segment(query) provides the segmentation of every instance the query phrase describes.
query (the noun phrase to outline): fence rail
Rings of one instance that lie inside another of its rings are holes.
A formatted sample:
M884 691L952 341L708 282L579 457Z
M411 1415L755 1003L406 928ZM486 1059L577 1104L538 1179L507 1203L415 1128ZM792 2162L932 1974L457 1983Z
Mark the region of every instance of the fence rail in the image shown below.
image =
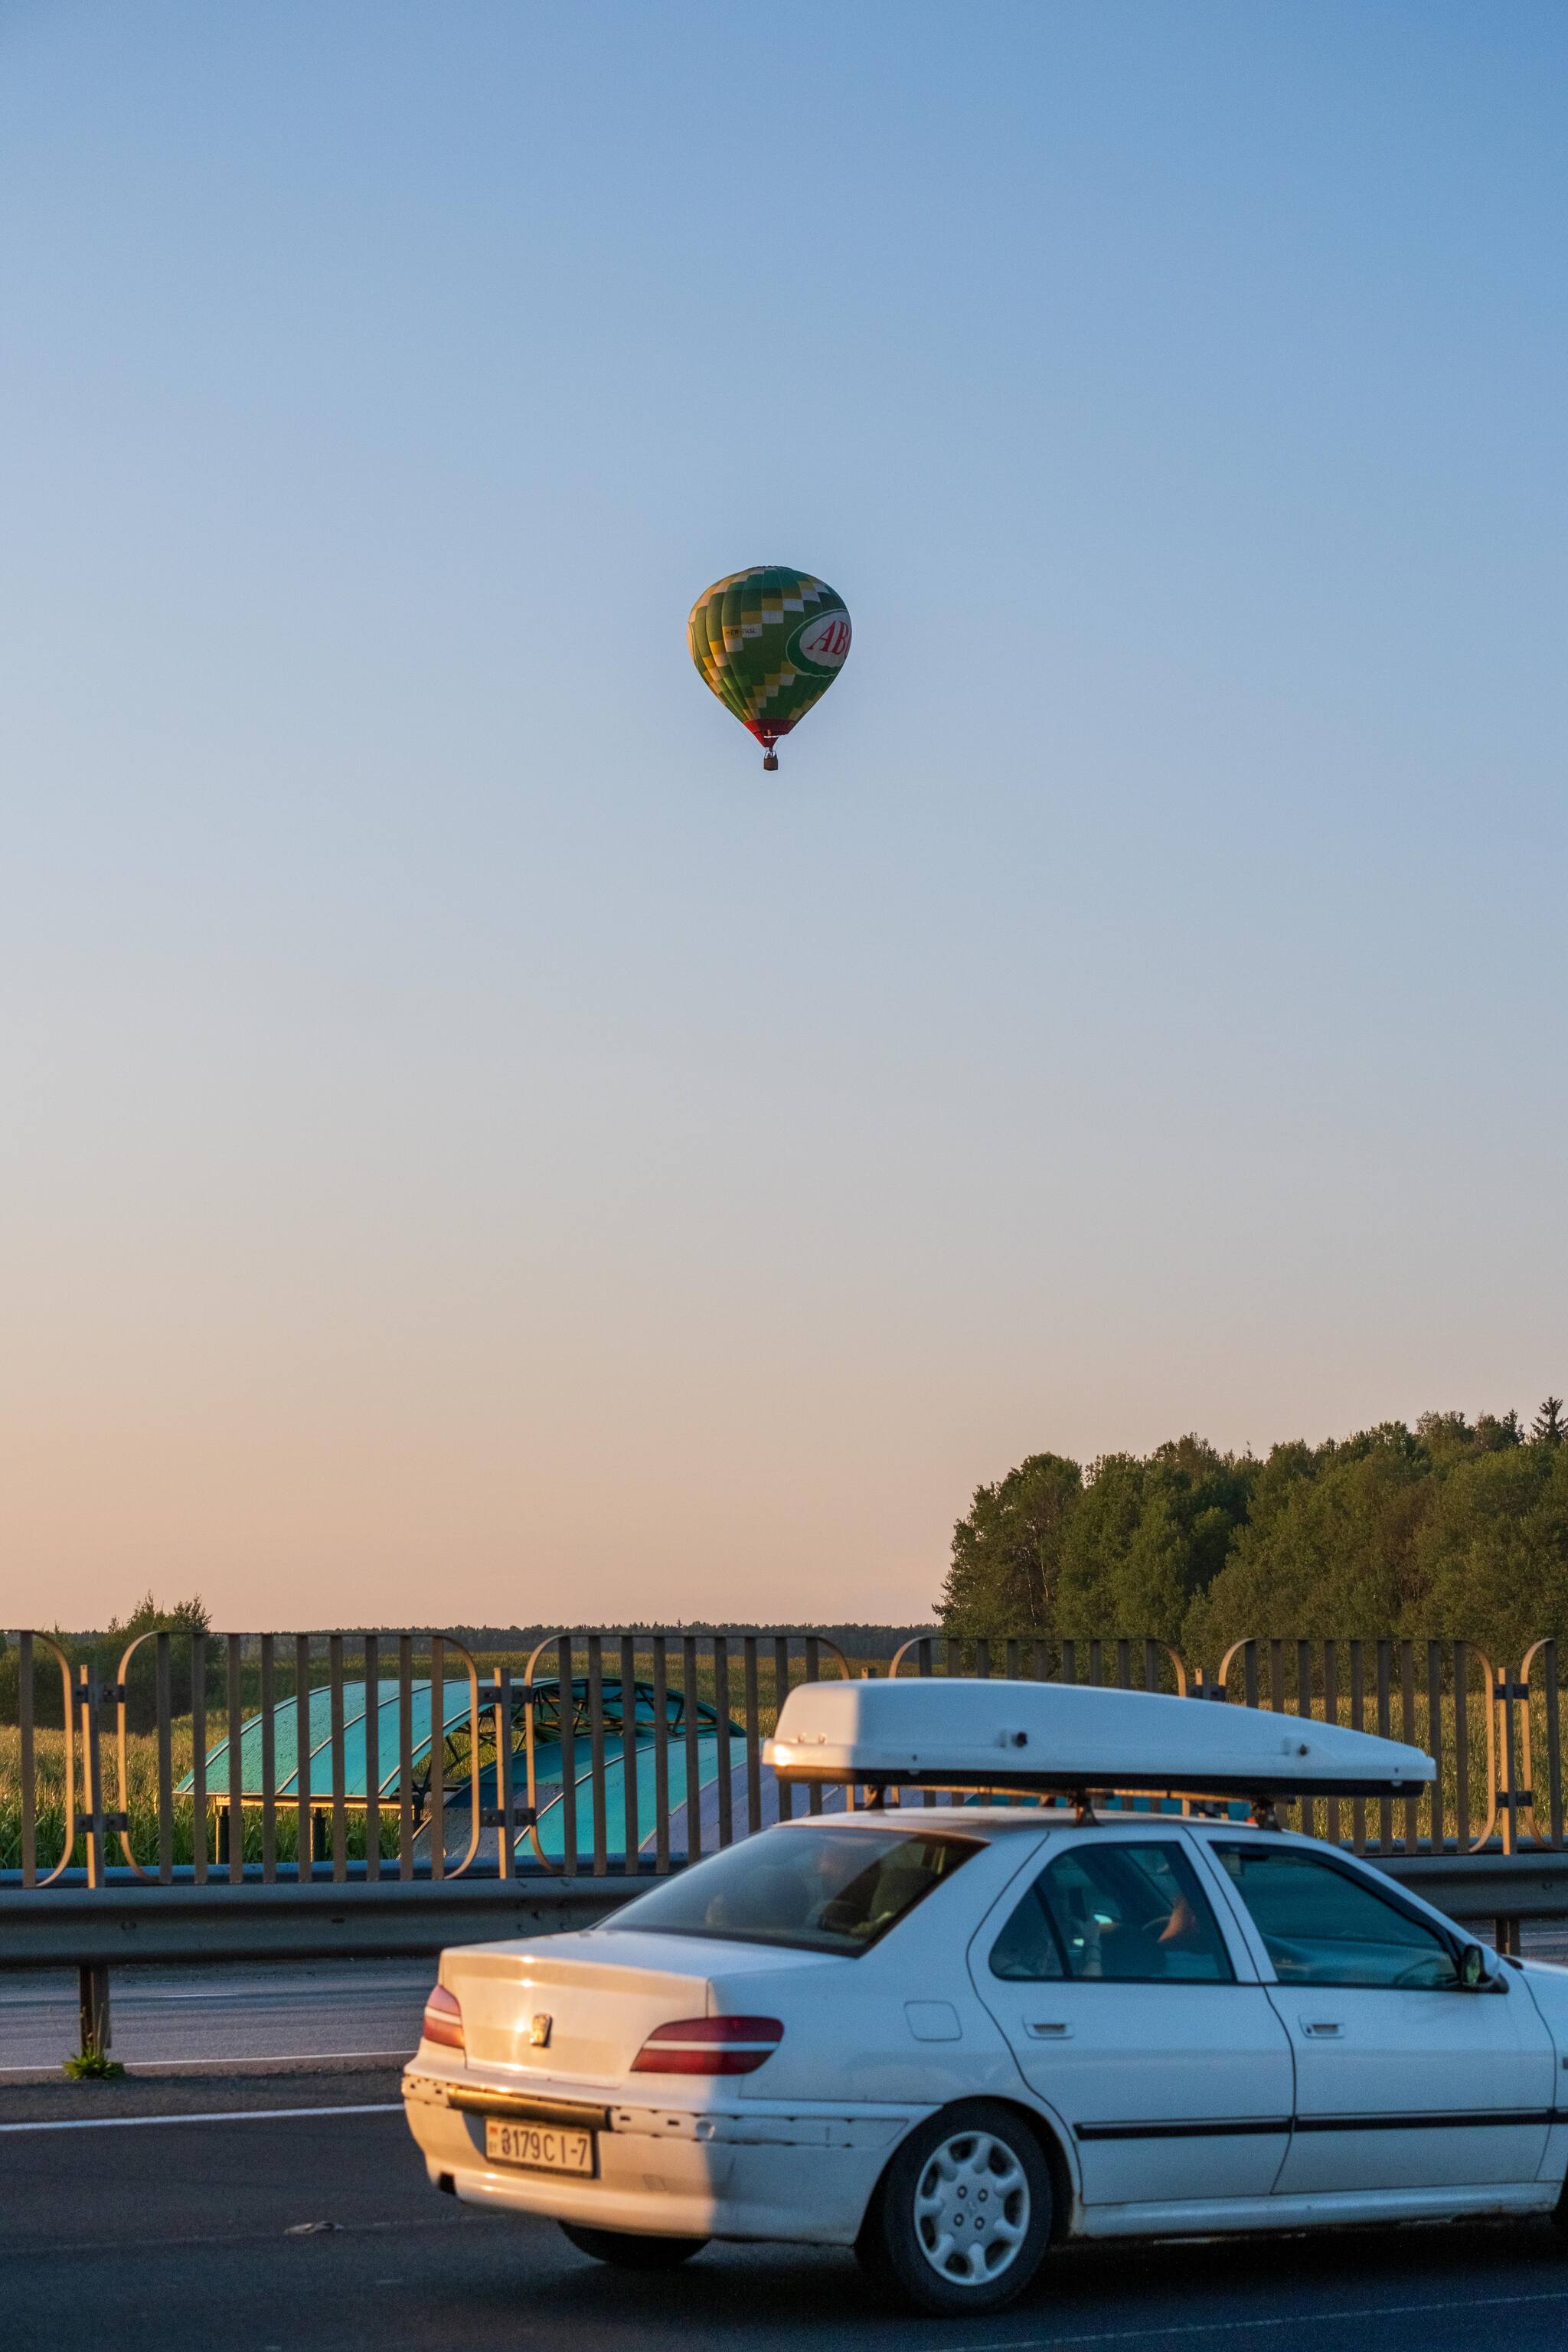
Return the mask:
M0 1883L21 1889L334 1886L660 1875L794 1811L855 1803L856 1791L793 1790L773 1780L761 1751L788 1690L799 1682L869 1672L809 1628L771 1633L637 1629L557 1633L527 1654L478 1653L443 1633L141 1634L114 1660L70 1655L53 1635L22 1631L0 1655ZM1338 1722L1425 1747L1439 1766L1432 1790L1401 1801L1302 1801L1300 1826L1384 1860L1562 1853L1565 1816L1556 1643L1543 1638L1509 1672L1463 1640L1279 1638L1237 1643L1210 1672L1153 1639L952 1641L938 1633L908 1641L886 1671L1115 1685Z

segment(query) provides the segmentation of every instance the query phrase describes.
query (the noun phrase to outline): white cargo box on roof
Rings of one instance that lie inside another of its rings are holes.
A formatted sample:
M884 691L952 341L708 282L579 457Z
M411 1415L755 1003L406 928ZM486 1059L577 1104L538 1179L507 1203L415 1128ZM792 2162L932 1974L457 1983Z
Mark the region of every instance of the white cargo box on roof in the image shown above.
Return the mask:
M1433 1760L1419 1749L1332 1725L1226 1704L1096 1686L934 1677L805 1684L789 1692L764 1755L782 1781L819 1781L1078 1793L1094 1789L1174 1796L1232 1796L1250 1799L1412 1794L1436 1779Z

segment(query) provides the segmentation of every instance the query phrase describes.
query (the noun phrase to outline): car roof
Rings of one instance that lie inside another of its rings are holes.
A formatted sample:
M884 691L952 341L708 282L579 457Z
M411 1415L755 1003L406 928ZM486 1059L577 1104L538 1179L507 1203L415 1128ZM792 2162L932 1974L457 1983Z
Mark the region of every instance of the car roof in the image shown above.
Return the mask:
M1108 1807L1085 1814L1066 1804L966 1804L928 1807L908 1802L830 1815L797 1816L776 1825L781 1829L800 1831L815 1828L838 1833L874 1829L979 1835L989 1839L999 1834L1033 1834L1088 1825L1101 1832L1144 1834L1184 1829L1207 1837L1261 1837L1314 1845L1323 1843L1281 1823L1261 1824L1249 1820L1182 1814L1179 1811L1129 1807Z

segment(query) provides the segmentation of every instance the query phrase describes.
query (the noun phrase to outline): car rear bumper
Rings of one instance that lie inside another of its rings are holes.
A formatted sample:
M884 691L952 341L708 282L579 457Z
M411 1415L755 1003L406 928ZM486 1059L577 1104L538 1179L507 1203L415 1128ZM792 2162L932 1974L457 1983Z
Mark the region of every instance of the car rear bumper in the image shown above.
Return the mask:
M487 2159L484 2126L487 2114L514 2117L530 2103L496 2086L411 2067L403 2077L406 2115L433 2183L447 2179L456 2195L475 2204L535 2213L583 2225L641 2234L852 2244L888 2155L917 2117L914 2113L869 2116L806 2108L781 2116L712 2107L632 2106L610 2098L596 2131L597 2177L590 2179L531 2170Z

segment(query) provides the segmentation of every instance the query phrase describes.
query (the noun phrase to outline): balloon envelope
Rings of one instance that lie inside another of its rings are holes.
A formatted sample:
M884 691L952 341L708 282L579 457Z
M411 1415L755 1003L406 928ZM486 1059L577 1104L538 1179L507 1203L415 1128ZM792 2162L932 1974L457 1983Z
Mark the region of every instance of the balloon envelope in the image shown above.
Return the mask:
M818 701L843 666L851 641L851 625L843 599L823 581L785 566L758 566L716 582L693 605L688 625L689 649L698 669L713 692L766 749L766 766L777 766L773 746Z

